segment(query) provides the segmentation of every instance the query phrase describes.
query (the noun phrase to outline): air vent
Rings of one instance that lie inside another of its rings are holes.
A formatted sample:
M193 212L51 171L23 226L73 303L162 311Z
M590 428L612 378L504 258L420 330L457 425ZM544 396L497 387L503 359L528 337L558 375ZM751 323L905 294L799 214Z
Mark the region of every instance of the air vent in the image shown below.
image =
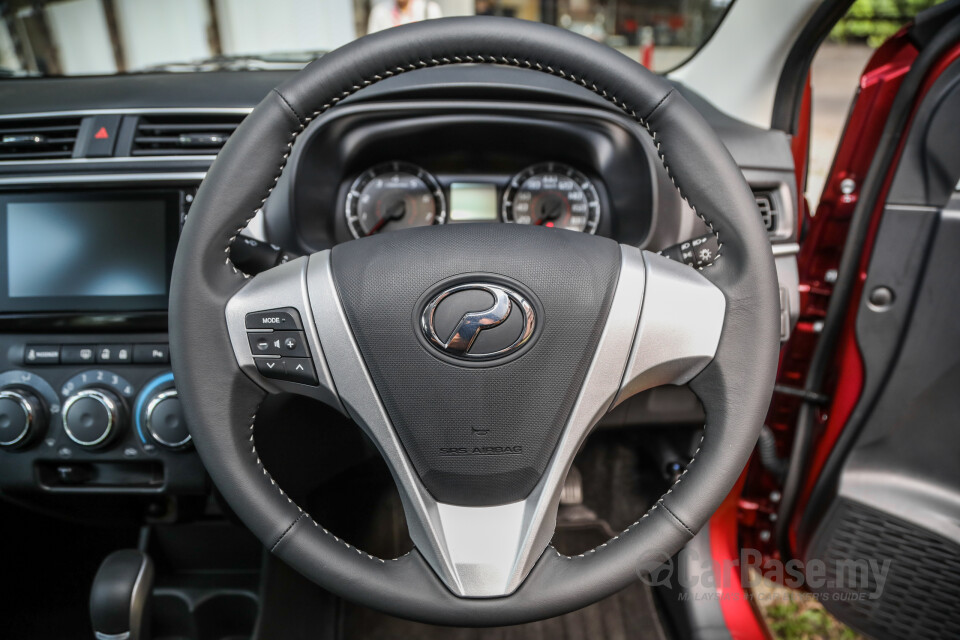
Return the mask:
M71 158L80 125L80 118L38 118L32 119L0 120L0 161L6 161Z
M756 202L761 214L764 225L768 233L774 234L778 229L779 214L776 197L773 192L767 191L755 192Z
M139 120L131 151L132 156L209 155L216 155L243 119L244 115L196 115L156 116L144 117Z

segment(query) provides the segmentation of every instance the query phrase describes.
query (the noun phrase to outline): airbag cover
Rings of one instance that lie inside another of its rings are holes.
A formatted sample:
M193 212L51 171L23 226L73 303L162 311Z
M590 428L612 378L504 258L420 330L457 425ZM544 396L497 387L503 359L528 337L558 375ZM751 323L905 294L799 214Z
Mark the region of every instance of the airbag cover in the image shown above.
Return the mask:
M526 498L546 468L587 372L606 319L620 267L620 251L616 242L582 233L504 224L457 224L391 232L335 247L332 252L332 271L349 324L387 412L412 463L428 491L440 502L471 506L503 504ZM453 285L474 282L493 283L530 298L537 314L534 337L518 355L475 364L445 357L425 339L420 326L424 308L438 293Z

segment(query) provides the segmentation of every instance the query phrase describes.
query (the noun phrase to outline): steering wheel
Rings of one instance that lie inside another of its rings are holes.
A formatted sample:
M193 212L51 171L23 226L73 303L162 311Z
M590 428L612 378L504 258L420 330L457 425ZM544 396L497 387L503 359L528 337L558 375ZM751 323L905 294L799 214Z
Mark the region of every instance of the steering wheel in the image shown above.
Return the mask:
M569 612L612 594L681 549L710 517L734 484L752 451L771 395L779 344L779 298L772 252L750 189L717 135L672 85L613 50L556 27L502 18L452 18L408 25L367 36L320 58L265 97L229 140L206 176L184 227L174 264L169 321L173 369L196 447L214 483L238 516L271 551L311 580L341 596L394 615L440 624L479 626L513 624ZM297 137L314 119L384 78L423 68L466 64L504 65L557 76L603 97L650 134L680 194L723 242L713 262L700 271L645 251L588 234L510 224L464 224L424 227L353 240L250 277L230 262L230 244L264 202L278 180ZM353 419L377 445L399 489L415 550L397 559L378 559L332 535L282 491L258 457L252 424L267 393L300 393L332 405ZM685 383L699 396L707 418L701 444L681 477L631 527L589 553L567 558L550 546L562 484L576 452L598 419L623 399L656 385Z

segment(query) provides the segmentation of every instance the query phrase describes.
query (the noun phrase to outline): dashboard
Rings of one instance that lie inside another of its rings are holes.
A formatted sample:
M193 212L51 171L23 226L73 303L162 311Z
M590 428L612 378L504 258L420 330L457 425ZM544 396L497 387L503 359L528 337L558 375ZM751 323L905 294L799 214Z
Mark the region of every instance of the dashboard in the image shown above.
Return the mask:
M265 93L288 77L286 72L235 72L2 81L0 92L0 491L65 512L82 510L76 496L127 497L157 517L203 501L211 488L192 445L169 364L166 312L171 270L179 234L204 174L231 133ZM526 224L609 237L693 264L711 251L705 226L675 190L650 137L595 94L552 77L513 68L425 69L396 76L355 95L313 121L293 144L288 164L262 209L235 241L231 257L251 273L359 237L433 224ZM787 337L798 306L796 279L797 224L795 174L787 136L734 121L692 94L685 94L720 134L756 194L781 279L782 333ZM698 418L697 403L675 389L656 390L620 407L604 421L608 426L659 425Z

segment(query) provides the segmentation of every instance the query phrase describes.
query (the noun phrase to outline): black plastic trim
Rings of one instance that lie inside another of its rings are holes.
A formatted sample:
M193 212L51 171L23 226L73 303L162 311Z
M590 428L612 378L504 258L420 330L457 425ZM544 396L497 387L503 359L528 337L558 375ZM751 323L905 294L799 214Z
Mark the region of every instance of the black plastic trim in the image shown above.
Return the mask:
M785 61L776 92L770 128L781 130L794 135L797 131L802 100L811 63L820 46L835 24L847 11L855 0L827 0L819 6L794 43Z
M101 332L105 331L118 332L167 331L167 311L146 311L136 312L83 313L79 312L63 313L17 313L0 315L0 332L18 332L22 331L39 332Z

